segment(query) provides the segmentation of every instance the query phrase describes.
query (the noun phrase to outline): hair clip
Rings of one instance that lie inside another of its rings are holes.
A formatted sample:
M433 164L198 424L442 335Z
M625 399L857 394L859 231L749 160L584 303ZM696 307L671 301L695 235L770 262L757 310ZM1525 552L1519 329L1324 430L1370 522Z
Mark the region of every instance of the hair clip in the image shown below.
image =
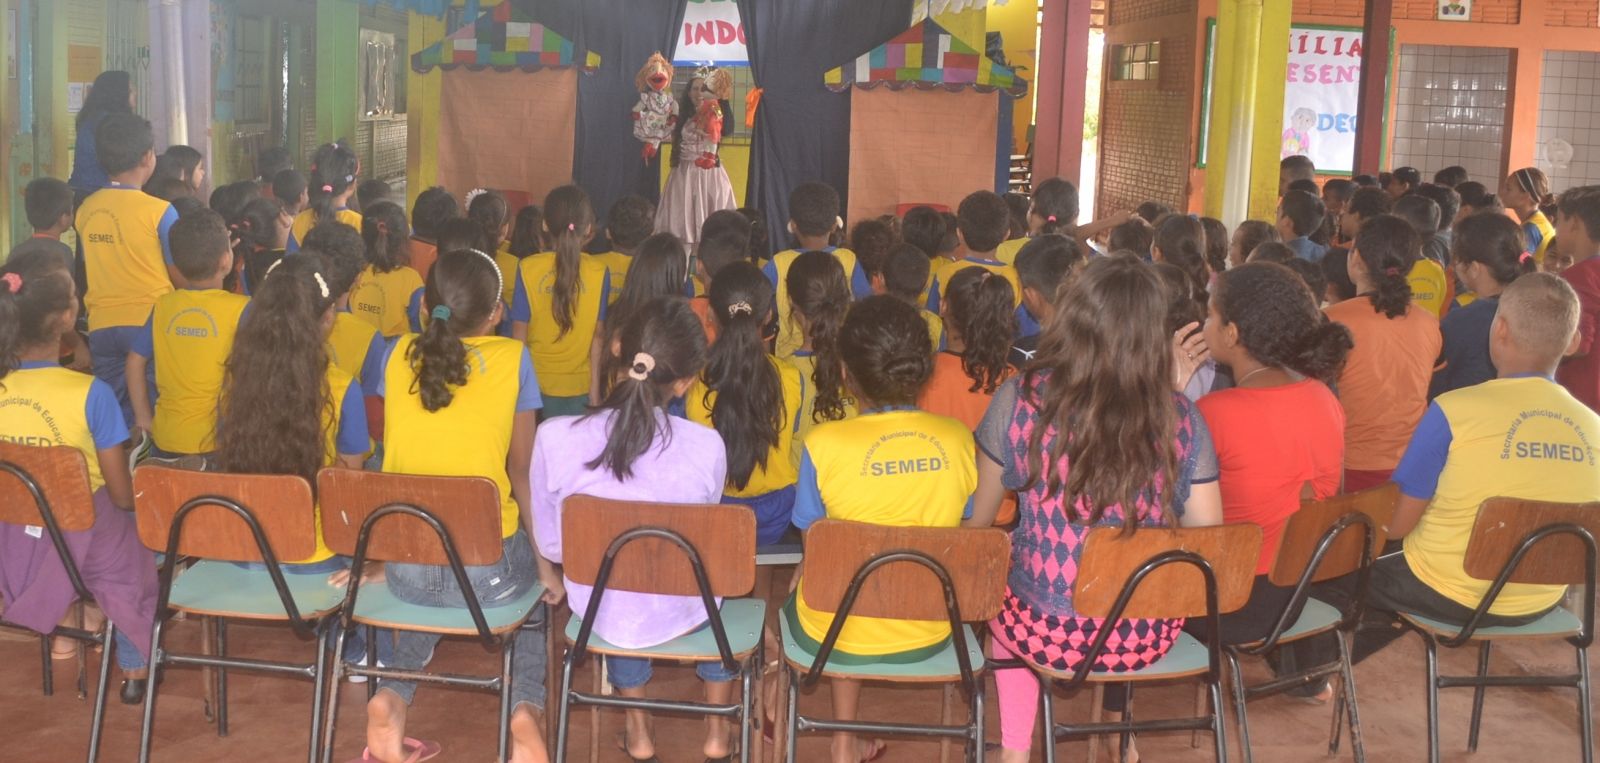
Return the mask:
M432 319L448 321L452 313L451 308L446 305L441 304L433 308L430 314Z
M1047 223L1056 223L1058 219L1056 215L1050 215L1046 217Z
M484 194L487 193L487 189L481 188L475 188L467 193L463 199L463 207L470 207L475 199Z
M356 177L352 174L344 176L344 182L348 183L352 182Z
M23 279L20 274L14 272L7 273L0 277L0 281L3 281L7 286L9 293L14 294L19 293L23 285Z
M575 232L575 223L569 222L566 227L569 232Z
M270 276L274 270L282 264L284 260L283 258L279 258L269 265L265 272L264 276Z
M729 318L740 314L753 315L753 307L748 301L739 301L728 306L727 311Z
M476 249L470 249L469 251L483 258L489 263L496 275L497 281L497 286L496 295L504 294L504 283L503 274L499 266L494 257L483 251Z
M328 285L322 274L319 272L313 272L313 276L319 287L322 299L328 299L330 296L330 290Z
M628 371L628 376L632 379L639 381L647 381L650 373L653 371L656 365L655 359L649 354L644 352L638 352L634 357L633 362Z
M1519 255L1519 263L1525 263L1534 256L1529 252L1525 251Z
M332 193L334 189L332 185L328 184L324 184L321 188L322 191L326 193Z

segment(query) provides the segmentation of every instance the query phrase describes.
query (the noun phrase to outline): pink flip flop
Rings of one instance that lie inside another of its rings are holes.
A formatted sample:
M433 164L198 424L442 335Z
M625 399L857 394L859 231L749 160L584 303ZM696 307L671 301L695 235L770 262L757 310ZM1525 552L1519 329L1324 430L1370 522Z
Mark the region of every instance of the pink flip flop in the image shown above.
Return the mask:
M443 749L437 742L419 740L406 737L403 741L404 748L410 752L404 763L420 763L437 757ZM360 757L349 762L352 763L369 763L377 759L371 757L370 748L364 748Z

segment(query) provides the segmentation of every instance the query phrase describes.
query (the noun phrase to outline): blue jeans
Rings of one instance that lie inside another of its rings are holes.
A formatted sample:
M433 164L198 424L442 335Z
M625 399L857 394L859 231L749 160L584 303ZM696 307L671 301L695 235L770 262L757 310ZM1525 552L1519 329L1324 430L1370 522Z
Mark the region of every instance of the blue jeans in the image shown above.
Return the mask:
M131 671L144 668L148 664L147 655L141 653L131 640L127 637L122 629L118 628L114 632L115 658L118 667L124 671Z
M757 546L764 546L776 544L790 528L796 495L796 486L791 485L758 496L748 497L723 496L721 503L743 505L751 508L755 514L757 522Z
M133 427L133 414L125 376L126 357L139 333L143 331L143 326L116 326L89 332L88 343L94 376L108 384L116 395L127 425ZM153 364L147 364L147 387L153 396L155 389Z
M321 561L301 564L289 563L280 563L279 568L284 574L301 575L330 574L350 568L351 559L336 555ZM366 653L366 627L355 628L347 639L343 653L345 660L363 660ZM376 659L386 665L390 664L394 654L393 631L389 629L376 629L377 650ZM258 562L233 562L236 567L256 571L265 571L265 564ZM325 627L324 637L331 646L333 642L336 627L334 618L330 618Z
M483 608L508 605L538 583L537 564L528 534L522 529L504 540L502 559L490 565L464 567L474 595ZM547 621L546 606L540 604L535 607L526 627L515 633L515 653L512 665L512 707L527 703L541 712L545 705L545 689ZM466 608L465 600L448 566L391 563L386 566L386 578L390 591L402 601L420 606ZM426 667L440 638L438 634L397 631L394 659L387 664L396 669L418 671ZM414 697L416 684L410 681L382 679L377 688L391 690L409 705Z
M609 655L605 655L609 683L616 689L632 689L646 685L653 678L651 659ZM719 659L696 664L696 673L701 680L709 682L726 682L734 680L741 674L738 669L728 670ZM711 625L707 623L691 632L696 632L708 629Z

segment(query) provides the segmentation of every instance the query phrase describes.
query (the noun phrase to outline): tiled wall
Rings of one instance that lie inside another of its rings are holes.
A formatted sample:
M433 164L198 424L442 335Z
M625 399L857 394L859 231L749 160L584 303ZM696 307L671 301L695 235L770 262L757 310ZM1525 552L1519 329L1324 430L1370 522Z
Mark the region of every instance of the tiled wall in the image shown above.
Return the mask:
M1418 168L1426 178L1445 166L1458 164L1467 168L1473 179L1492 184L1500 178L1510 55L1506 49L1404 45L1400 53L1396 113L1390 167L1410 166Z
M1552 188L1557 192L1573 186L1600 183L1600 124L1596 124L1595 115L1600 102L1600 54L1577 52L1547 51L1544 56L1538 129L1538 165L1550 177ZM1559 162L1567 152L1561 141L1571 146L1571 159Z

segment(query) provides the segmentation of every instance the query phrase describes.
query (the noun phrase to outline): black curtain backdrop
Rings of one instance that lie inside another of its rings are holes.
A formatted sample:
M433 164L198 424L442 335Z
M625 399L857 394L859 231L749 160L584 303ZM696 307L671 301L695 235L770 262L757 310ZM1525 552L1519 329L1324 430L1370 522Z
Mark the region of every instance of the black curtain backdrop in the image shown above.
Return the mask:
M795 186L814 181L828 183L844 198L849 186L850 94L830 92L823 84L824 73L905 31L910 22L913 0L737 0L747 35L747 45L756 84L764 90L755 125L745 204L763 211L775 249L787 248L788 195Z
M574 181L588 192L597 217L602 221L613 203L627 194L638 194L656 202L659 196L660 154L647 166L640 155L641 143L632 136L631 108L639 101L634 77L652 53L660 51L670 62L686 8L684 0L520 0L535 8L535 18L573 40L575 45L599 53L602 65L592 74L580 74L574 155Z

